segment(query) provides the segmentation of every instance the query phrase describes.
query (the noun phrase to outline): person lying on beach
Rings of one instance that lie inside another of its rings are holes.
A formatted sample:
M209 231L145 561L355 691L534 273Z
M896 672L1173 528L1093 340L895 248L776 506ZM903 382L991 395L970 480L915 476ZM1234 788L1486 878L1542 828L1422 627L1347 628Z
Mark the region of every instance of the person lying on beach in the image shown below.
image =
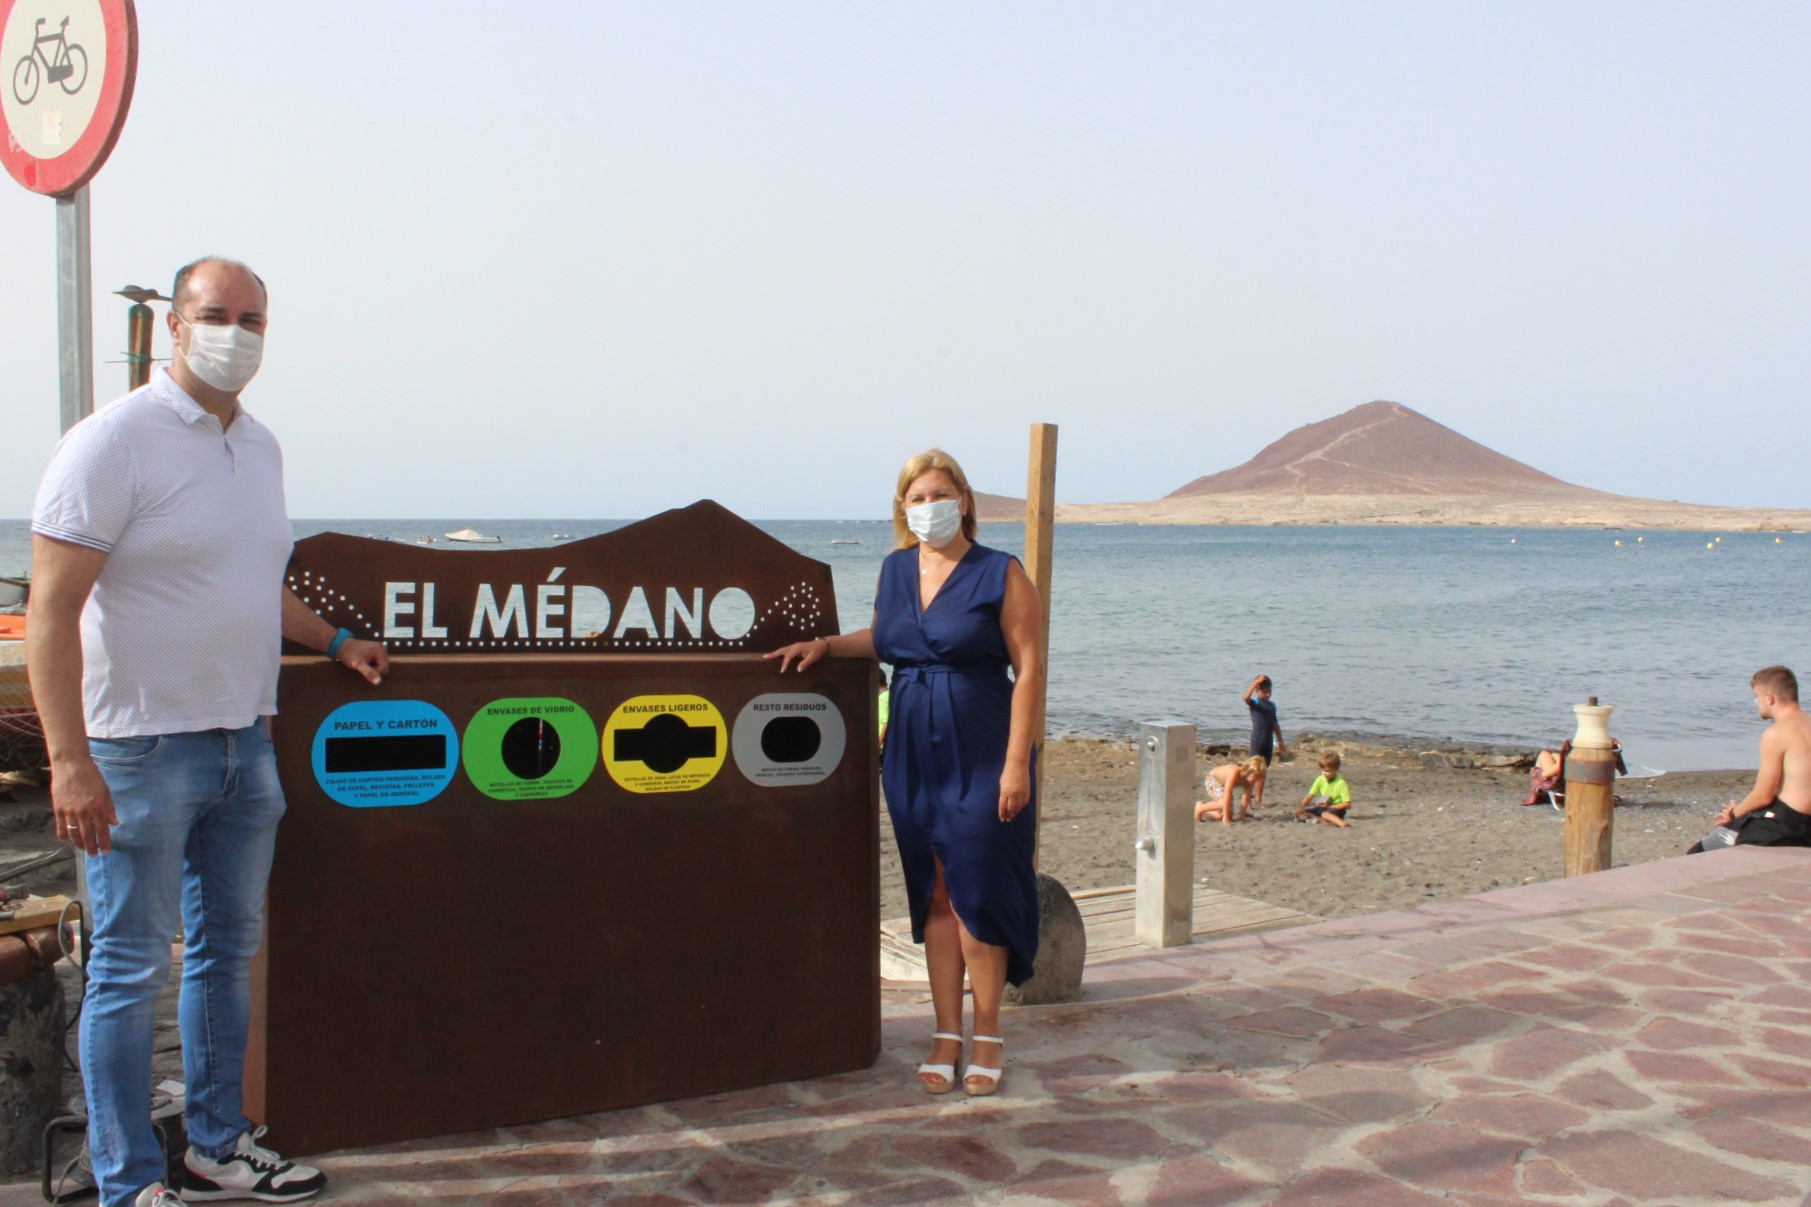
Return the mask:
M1521 804L1528 806L1540 804L1545 795L1556 791L1563 792L1563 775L1564 759L1570 745L1569 740L1557 751L1544 749L1540 751L1531 770L1531 785L1529 795Z
M1337 752L1325 752L1319 759L1321 774L1313 783L1294 816L1299 821L1324 821L1340 828L1349 828L1349 822L1345 819L1351 803L1349 784L1341 773L1341 758Z
M1249 820L1253 807L1261 807L1268 766L1262 757L1254 756L1241 763L1229 763L1214 768L1206 775L1205 786L1207 799L1196 803L1195 821L1217 820L1229 825L1232 819L1234 791L1244 789L1244 802L1238 818Z
M1528 807L1550 802L1557 808L1561 807L1564 794L1564 764L1571 747L1571 740L1567 739L1558 750L1541 750L1537 756L1531 771L1531 785L1529 795L1521 804ZM1612 737L1612 749L1617 775L1625 777L1628 773L1620 742ZM1620 797L1615 797L1615 804L1621 804Z
M1811 846L1811 720L1799 706L1797 678L1789 668L1775 665L1758 670L1750 680L1759 715L1772 722L1759 741L1759 767L1754 788L1744 799L1727 803L1716 816L1717 828L1687 851L1690 855L1736 845Z

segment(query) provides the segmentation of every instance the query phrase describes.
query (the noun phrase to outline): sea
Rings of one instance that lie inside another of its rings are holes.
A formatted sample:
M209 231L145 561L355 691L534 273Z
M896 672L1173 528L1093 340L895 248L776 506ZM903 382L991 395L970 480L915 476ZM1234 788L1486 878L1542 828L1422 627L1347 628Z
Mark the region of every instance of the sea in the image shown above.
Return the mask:
M1811 598L1811 535L1800 533L1623 531L1484 528L1065 525L1055 529L1048 716L1054 734L1127 738L1144 722L1195 723L1202 741L1241 742L1249 724L1241 696L1256 674L1271 675L1284 733L1433 750L1554 748L1575 729L1572 706L1592 696L1615 709L1610 722L1637 772L1755 766L1761 729L1747 681L1755 669L1775 662L1811 671L1811 609L1792 601ZM893 544L885 521L758 521L772 537L831 566L844 631L868 624L881 560ZM547 546L615 529L628 520L484 520L297 520L297 537L328 530L413 542L469 527L502 538L503 547ZM29 567L29 531L24 520L0 520L0 575L22 575ZM981 542L1021 554L1023 525L986 524Z

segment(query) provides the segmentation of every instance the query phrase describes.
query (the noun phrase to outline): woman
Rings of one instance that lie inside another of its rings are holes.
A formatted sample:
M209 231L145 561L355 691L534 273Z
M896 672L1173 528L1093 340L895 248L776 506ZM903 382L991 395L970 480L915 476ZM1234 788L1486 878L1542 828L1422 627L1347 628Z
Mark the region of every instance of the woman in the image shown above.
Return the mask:
M1240 820L1249 819L1254 804L1261 808L1263 790L1267 778L1268 764L1263 756L1255 755L1240 763L1227 763L1214 768L1206 775L1205 786L1208 799L1197 803L1195 814L1196 821L1217 820L1230 825L1235 791L1243 787L1245 795Z
M974 496L956 460L938 449L908 459L898 478L892 516L899 547L883 561L871 629L789 645L767 656L803 671L825 656L878 658L893 665L889 730L883 757L883 784L903 866L915 940L924 944L936 1020L932 1050L918 1073L923 1089L936 1095L954 1090L956 1061L961 1054L964 974L973 993L974 1037L962 1085L970 1096L992 1095L1002 1081L1003 1053L999 1014L1005 983L1021 984L1032 974L1038 939L1038 911L1033 860L1036 828L1031 729L1043 685L1037 592L1016 558L977 544Z

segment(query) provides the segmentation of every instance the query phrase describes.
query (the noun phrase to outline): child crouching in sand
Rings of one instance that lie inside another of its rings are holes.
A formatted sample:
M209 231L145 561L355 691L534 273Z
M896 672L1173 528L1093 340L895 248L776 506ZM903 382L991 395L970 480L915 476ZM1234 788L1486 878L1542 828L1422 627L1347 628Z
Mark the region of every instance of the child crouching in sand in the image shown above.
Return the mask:
M1341 759L1336 752L1327 752L1318 759L1321 774L1313 783L1296 814L1297 821L1325 821L1341 828L1350 827L1345 818L1351 802L1349 784L1340 773Z
M1229 763L1214 768L1206 775L1205 786L1208 799L1197 803L1195 821L1216 820L1229 825L1232 819L1233 798L1236 790L1243 788L1245 796L1239 819L1249 819L1253 806L1261 807L1268 766L1263 756L1254 756L1241 763Z

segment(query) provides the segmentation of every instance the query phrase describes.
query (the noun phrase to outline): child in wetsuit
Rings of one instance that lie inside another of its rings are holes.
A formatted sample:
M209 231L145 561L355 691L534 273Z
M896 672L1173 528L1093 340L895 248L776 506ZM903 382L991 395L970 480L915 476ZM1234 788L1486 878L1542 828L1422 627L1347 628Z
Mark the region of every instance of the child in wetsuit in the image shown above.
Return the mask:
M1340 828L1348 828L1349 824L1345 818L1351 803L1350 786L1341 773L1341 758L1336 752L1327 752L1319 758L1321 775L1314 781L1296 814L1297 821L1325 821Z
M1266 675L1258 675L1242 698L1250 713L1251 729L1249 755L1263 758L1267 766L1277 758L1287 758L1287 751L1275 705L1272 700L1273 681Z

